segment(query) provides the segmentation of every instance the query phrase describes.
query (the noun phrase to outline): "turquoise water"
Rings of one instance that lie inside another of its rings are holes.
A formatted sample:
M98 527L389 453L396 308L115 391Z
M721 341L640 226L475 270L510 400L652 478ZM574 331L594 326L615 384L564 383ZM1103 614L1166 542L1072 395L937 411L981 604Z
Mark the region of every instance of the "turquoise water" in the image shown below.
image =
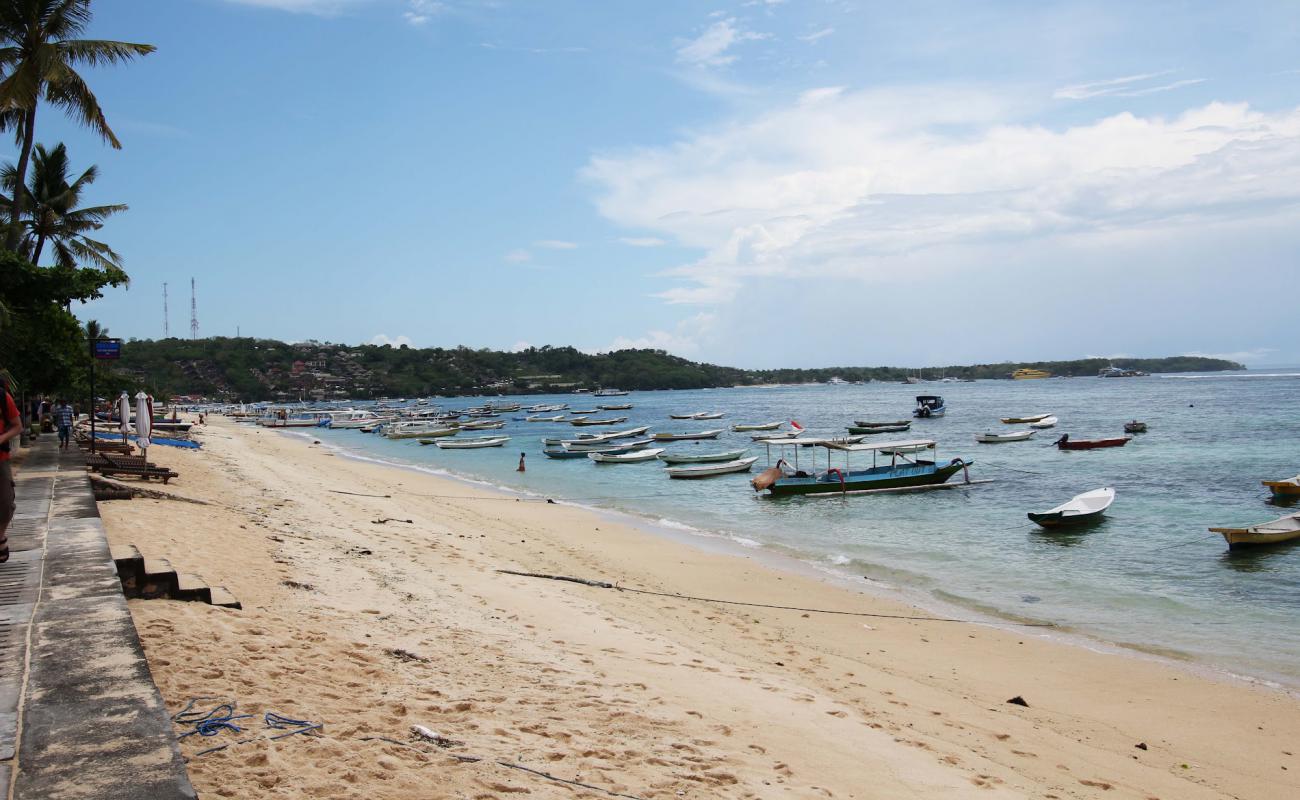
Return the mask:
M579 409L601 402L633 402L625 427L650 424L653 431L696 430L796 418L814 435L841 435L852 420L909 418L915 394L943 394L950 410L943 419L917 420L910 432L877 438L935 438L941 461L958 456L976 462L970 477L995 481L966 489L908 494L775 499L753 493L745 474L698 481L669 481L658 462L601 466L587 460L551 460L542 455L541 437L610 430L521 421L524 413L502 415L512 440L502 449L451 451L349 431L319 431L322 440L361 454L638 515L703 535L719 535L843 572L1010 616L1057 622L1101 639L1179 655L1231 671L1300 685L1300 545L1230 555L1221 537L1206 533L1207 526L1263 522L1289 512L1269 504L1260 479L1289 477L1300 471L1300 369L1227 374L906 385L822 386L633 393L627 398L536 397L526 403L567 402ZM1027 522L1026 511L1047 509L1085 490L1113 486L1118 496L1105 521L1084 530L1049 534ZM975 444L976 433L1011 430L997 418L1046 412L1059 416L1059 425L1023 443ZM1122 435L1122 424L1137 417L1151 426L1124 448L1063 452L1048 446L1061 432L1079 438ZM666 444L676 450L714 451L750 445L750 435L727 432L716 442ZM668 413L723 411L725 419L707 422L672 421ZM479 400L442 400L444 408L464 408ZM515 473L520 451L528 454L528 472ZM766 461L763 447L750 446L760 469ZM821 449L800 449L800 460L813 453Z

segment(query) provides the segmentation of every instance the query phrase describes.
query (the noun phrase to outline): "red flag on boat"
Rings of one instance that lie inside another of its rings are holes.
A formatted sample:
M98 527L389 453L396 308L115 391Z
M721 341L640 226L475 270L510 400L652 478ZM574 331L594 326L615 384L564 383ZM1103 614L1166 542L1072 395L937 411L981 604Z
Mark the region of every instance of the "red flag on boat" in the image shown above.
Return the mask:
M804 427L797 421L791 419L791 427L798 431L803 431Z

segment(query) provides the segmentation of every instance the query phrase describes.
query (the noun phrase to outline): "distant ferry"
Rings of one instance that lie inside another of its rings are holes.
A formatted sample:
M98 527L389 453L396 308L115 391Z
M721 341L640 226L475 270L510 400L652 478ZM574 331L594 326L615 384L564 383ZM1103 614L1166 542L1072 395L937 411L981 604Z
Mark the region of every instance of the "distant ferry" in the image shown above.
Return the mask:
M1011 374L1011 378L1017 380L1040 379L1050 378L1052 373L1039 369L1021 368Z
M624 390L613 388L600 388L594 394L595 397L604 397L625 396L629 394L629 392Z
M838 376L832 376L826 383L829 385L849 385L850 382Z

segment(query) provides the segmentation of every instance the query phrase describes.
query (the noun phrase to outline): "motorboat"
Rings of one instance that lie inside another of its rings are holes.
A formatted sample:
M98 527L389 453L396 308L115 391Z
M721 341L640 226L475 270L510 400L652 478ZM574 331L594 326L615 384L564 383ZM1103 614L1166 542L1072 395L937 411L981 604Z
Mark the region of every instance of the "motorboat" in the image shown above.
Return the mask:
M1209 532L1220 533L1228 544L1230 550L1277 544L1300 538L1300 514L1292 514L1268 522L1246 527L1210 527Z
M904 440L894 442L845 444L825 443L819 446L826 450L826 469L820 470L813 465L801 468L798 462L798 448L794 449L795 462L791 463L783 456L773 465L755 477L750 483L756 491L766 491L772 496L834 493L843 494L887 490L911 489L942 484L959 472L965 473L969 484L968 468L973 462L957 458L940 465L936 460L937 446L935 440ZM871 453L871 467L855 469L849 463L852 455ZM844 454L844 467L832 465L832 456L837 453ZM880 464L878 456L883 452L889 452L889 463ZM771 446L788 446L792 443L769 442L769 460ZM917 450L906 452L919 445Z
M1043 527L1052 527L1090 523L1099 520L1115 499L1115 490L1111 488L1101 488L1077 495L1070 500L1044 512L1029 512L1027 516L1033 522Z
M913 411L913 416L917 418L943 417L946 413L946 407L942 396L926 395L916 396L916 407Z
M1004 433L995 433L987 432L982 434L978 434L975 438L978 443L1000 443L1022 441L1028 440L1034 436L1037 431L1033 430L1023 430Z
M667 467L665 470L670 478L681 479L688 479L703 478L750 471L758 456L753 456L722 463L701 464L694 466Z

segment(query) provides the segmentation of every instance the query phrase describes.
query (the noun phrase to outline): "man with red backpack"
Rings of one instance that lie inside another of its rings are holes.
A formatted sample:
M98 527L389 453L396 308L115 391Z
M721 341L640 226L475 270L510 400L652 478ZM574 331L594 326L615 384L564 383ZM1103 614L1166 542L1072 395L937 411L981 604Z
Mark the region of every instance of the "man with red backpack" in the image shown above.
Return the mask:
M22 428L19 412L5 381L0 380L0 390L3 394L3 398L0 402L0 415L3 421L3 430L0 434L0 563L8 562L10 554L7 536L7 529L13 517L16 503L14 482L10 462L11 441L20 435Z

